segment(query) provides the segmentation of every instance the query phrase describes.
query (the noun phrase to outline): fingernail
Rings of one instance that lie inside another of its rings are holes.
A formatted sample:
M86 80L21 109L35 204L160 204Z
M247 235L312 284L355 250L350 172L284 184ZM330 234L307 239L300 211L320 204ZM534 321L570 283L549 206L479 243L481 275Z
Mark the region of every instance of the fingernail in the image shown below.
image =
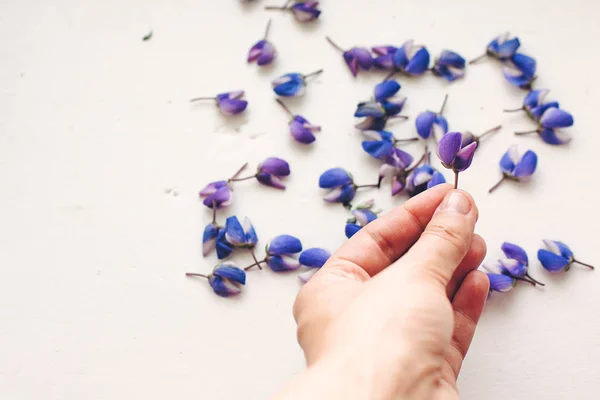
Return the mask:
M446 196L439 208L441 211L454 212L466 215L470 212L472 206L471 202L465 194L459 191L455 190Z

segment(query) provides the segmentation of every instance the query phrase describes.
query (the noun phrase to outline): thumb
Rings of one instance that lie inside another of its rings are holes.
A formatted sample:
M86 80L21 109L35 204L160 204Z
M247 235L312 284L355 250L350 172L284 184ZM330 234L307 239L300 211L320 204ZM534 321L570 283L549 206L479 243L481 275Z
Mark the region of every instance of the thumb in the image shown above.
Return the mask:
M398 261L406 271L422 277L426 280L440 285L445 290L454 272L467 253L473 239L474 229L478 216L478 210L471 196L466 192L459 190L453 190L446 195L436 210L420 238L411 248L402 259Z

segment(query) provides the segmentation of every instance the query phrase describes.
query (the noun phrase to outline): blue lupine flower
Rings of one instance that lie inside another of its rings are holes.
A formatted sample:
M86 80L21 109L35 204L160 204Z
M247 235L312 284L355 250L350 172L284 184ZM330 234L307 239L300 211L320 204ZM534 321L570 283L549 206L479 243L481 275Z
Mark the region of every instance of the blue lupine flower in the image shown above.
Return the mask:
M430 55L426 47L419 45L414 45L413 40L408 40L394 53L393 60L395 69L406 74L414 76L423 75L429 68Z
M559 108L559 103L554 101L552 102L543 102L549 93L549 89L539 89L537 90L533 90L528 93L524 99L522 108L514 110L505 110L505 112L510 112L524 110L526 111L527 115L535 121L538 122L543 114L547 109L554 108Z
M320 74L324 70L319 70L306 75L298 73L289 73L282 76L273 81L272 82L272 86L275 93L280 96L287 97L292 97L301 96L304 94L306 86L306 78Z
M211 100L215 101L220 110L222 114L230 116L238 114L242 112L247 108L248 104L247 100L241 100L244 94L244 91L233 91L235 92L230 92L218 94L216 97L200 97L194 98L189 101L193 102L207 100Z
M503 70L506 80L513 85L521 88L530 90L532 81L535 79L536 65L536 60L533 58L516 52L510 59L503 62Z
M524 277L527 272L527 265L524 264L514 259L506 258L498 261L500 268L502 269L503 273L512 277Z
M531 277L528 272L528 257L526 252L519 245L506 242L501 245L502 250L507 258L499 260L499 267L502 273L516 279L528 282L534 285L538 284L542 286L546 285Z
M406 97L398 95L397 94L401 86L397 81L391 80L386 80L376 85L374 89L374 100L359 103L354 117L365 118L362 122L356 125L356 128L363 130L384 130L388 118L398 118L407 119L407 116L398 115L402 110L406 101Z
M362 69L366 71L371 69L373 65L373 59L368 49L361 47L354 47L348 50L344 50L338 45L330 38L326 36L326 40L335 48L342 53L343 57L351 72L353 76L357 76L359 69Z
M266 6L265 9L268 10L273 10L290 11L298 22L304 23L316 20L319 16L321 12L318 8L319 2L315 1L303 2L298 2L291 6L288 5L290 1L287 1L284 6Z
M216 241L216 251L218 259L223 259L229 256L233 252L234 248L227 240L226 235L226 231L224 228L220 228L218 234Z
M270 43L267 39L271 24L271 20L269 20L265 33L264 38L252 46L248 54L247 60L249 64L250 63L256 61L258 66L262 66L270 64L274 59L276 55L275 47Z
M567 144L571 139L569 134L563 131L559 131L556 129L569 127L574 124L574 119L571 114L558 108L547 108L543 113L539 119L537 129L529 131L515 132L516 135L522 135L534 133L538 133L544 142L554 145Z
M474 142L462 148L462 134L459 132L449 132L440 139L438 146L438 155L444 167L451 169L456 172L461 172L467 169L470 166L478 143Z
M385 160L390 153L394 147L394 143L395 139L392 133L387 131L376 131L369 130L361 132L370 140L366 140L362 142L362 147L367 153L373 157L378 159Z
M512 289L516 284L516 280L508 275L501 274L487 273L488 278L490 282L490 291L506 292Z
M271 269L276 272L287 271L297 269L300 265L299 261L294 256L302 251L302 245L299 239L289 235L281 235L276 237L267 245L266 249L267 255L265 260Z
M259 182L264 185L280 189L285 189L285 186L281 179L290 175L290 168L288 163L282 159L274 157L269 157L258 166L256 177Z
M431 111L426 111L418 115L415 121L416 130L420 137L426 140L430 138L433 134L434 138L445 135L448 131L448 122L442 115L447 103L448 95L445 96L445 97L439 113L435 113Z
M369 200L355 207L351 211L352 217L348 219L346 224L345 231L347 238L350 238L358 231L369 223L378 218L378 214L379 210L374 210L374 200Z
M310 248L302 252L299 257L299 263L303 266L311 268L321 268L327 261L331 257L331 253L325 249L319 248Z
M524 249L517 245L508 242L504 242L501 247L502 250L507 258L516 260L528 267L528 258L527 254Z
M573 251L565 244L563 242L550 240L543 240L544 243L547 249L542 249L538 250L538 258L544 268L550 272L568 271L573 263L576 263L587 267L591 269L595 269L592 265L581 262L575 259Z
M377 47L372 47L371 51L377 55L373 61L374 67L381 70L390 70L394 69L394 54L399 48L392 46L379 46Z
M206 207L213 208L223 208L229 206L232 202L232 192L230 187L227 181L216 181L209 184L199 192L199 197L204 198L203 203Z
M319 187L325 189L330 189L328 193L324 196L324 200L328 202L337 202L345 204L349 204L356 194L356 186L353 181L352 176L345 170L341 168L334 168L326 171L319 177Z
M411 171L407 178L406 187L408 193L410 197L416 196L426 190L438 185L446 182L444 176L430 165L426 164L421 166L420 166Z
M245 271L237 267L231 263L224 263L217 266L210 275L206 275L197 273L186 273L186 276L192 276L207 279L214 292L218 295L224 297L228 297L238 295L242 290L241 286L246 284L246 275Z
M509 148L500 161L500 166L503 176L489 191L489 193L493 192L498 186L506 180L521 181L532 175L536 171L538 157L535 152L529 150L522 156L519 154L517 145L514 145Z
M217 240L219 233L222 228L214 222L210 222L205 228L203 235L203 256L206 256L215 249Z
M354 127L360 130L381 130L385 129L387 123L388 117L366 117Z
M374 97L376 102L381 102L386 100L392 97L397 94L397 92L401 89L401 85L397 81L393 80L385 80L375 86L374 91Z
M242 225L236 216L227 217L225 229L225 237L228 243L237 248L244 248L253 249L258 241L258 238L254 228L250 220L246 216Z
M486 54L491 57L495 58L501 61L505 61L514 55L520 46L520 42L518 36L510 39L508 33L495 37L488 45L486 50Z
M439 76L450 82L462 77L465 75L465 70L466 62L464 58L457 53L447 50L443 50L439 57L435 61L432 71L435 75Z

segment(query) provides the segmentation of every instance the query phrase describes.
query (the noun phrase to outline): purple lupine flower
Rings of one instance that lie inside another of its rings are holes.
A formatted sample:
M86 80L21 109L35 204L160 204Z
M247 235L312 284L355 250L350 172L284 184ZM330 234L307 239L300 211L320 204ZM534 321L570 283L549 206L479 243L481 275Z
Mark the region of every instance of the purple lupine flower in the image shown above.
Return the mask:
M426 111L418 115L415 121L415 124L418 135L422 138L426 140L432 136L437 139L437 136L444 136L448 131L448 123L446 119L443 115L444 110L447 103L448 95L446 95L439 112L437 113L430 111Z
M567 144L571 139L570 135L563 131L556 130L574 125L574 119L571 114L558 108L548 108L543 113L539 119L537 129L529 131L515 132L516 135L522 135L534 133L538 133L544 142L554 145Z
M346 224L345 231L347 238L350 238L365 226L374 220L378 218L377 214L381 211L374 209L374 200L369 200L355 207L351 211L352 217L348 219Z
M568 271L573 263L576 263L587 267L593 270L594 268L592 265L579 261L575 259L573 251L565 244L563 242L551 240L543 240L544 243L547 249L542 249L538 250L538 259L546 270L550 272L555 272Z
M524 249L515 244L504 242L501 247L502 250L507 258L498 261L498 266L502 273L516 279L528 282L534 285L546 286L544 284L531 277L528 272L528 256Z
M298 2L291 6L288 6L291 0L289 0L282 6L266 6L265 9L268 10L275 10L288 11L292 13L297 21L301 23L304 23L316 20L322 12L318 8L319 2L315 1L302 2Z
M216 181L209 184L199 192L199 197L204 198L203 203L206 207L213 208L223 208L229 206L232 202L232 192L228 182L226 181Z
M323 72L323 69L304 75L297 73L288 73L272 81L272 86L275 93L280 96L285 97L294 97L301 96L304 94L306 86L306 79L310 77L315 76Z
M275 99L278 103L291 117L290 124L289 122L291 136L298 142L305 144L309 144L315 141L316 137L314 136L314 132L320 132L322 127L312 124L302 116L293 114L287 106L279 99Z
M389 178L391 181L391 194L394 196L401 192L406 186L407 177L413 169L409 168L413 161L413 157L409 154L397 148L393 148L386 158L384 164L380 167L379 174L379 181L380 185L384 179Z
M458 174L468 168L471 164L477 146L477 142L474 142L462 148L462 134L459 132L449 132L441 138L438 144L438 155L444 167L453 170L455 174L455 188L457 188L458 182Z
M493 192L497 187L506 180L517 181L522 181L531 176L536 170L538 157L535 152L528 150L524 155L520 156L517 145L512 145L507 151L500 160L500 166L503 176L489 191L489 193Z
M330 38L326 36L326 40L335 48L342 53L343 57L351 72L353 76L357 76L359 69L365 70L366 71L371 69L373 65L373 59L370 52L367 48L361 47L354 47L348 50L344 50L339 46Z
M271 20L269 20L265 32L263 39L254 44L251 48L248 54L247 59L248 64L256 61L257 65L262 66L270 64L274 59L276 55L275 47L267 39L271 24Z
M438 171L428 164L426 164L415 168L407 177L406 186L407 191L410 197L414 197L422 192L435 186L446 182L444 176Z
M474 142L480 143L481 139L490 134L492 134L497 132L503 127L500 125L498 125L478 135L476 135L469 131L466 131L462 132L462 147L464 147Z
M549 89L538 89L536 90L532 90L528 93L524 99L522 107L515 109L505 109L504 112L512 112L525 111L530 118L539 123L539 120L545 111L550 108L559 108L559 103L555 101L549 102L543 102L549 93Z
M302 245L299 239L289 235L281 235L276 237L267 245L266 249L267 255L265 260L271 269L276 272L287 271L297 269L300 265L299 261L294 256L302 251Z
M234 248L227 240L226 236L226 232L225 228L220 228L218 234L216 241L216 251L218 259L223 259L229 256L233 252Z
M257 171L256 178L261 184L280 189L285 189L285 186L281 179L290 175L291 171L288 163L282 159L274 157L269 157L260 164L259 165Z
M220 296L225 297L234 296L240 294L242 289L241 286L246 284L246 272L231 263L222 263L217 266L210 275L206 275L197 273L186 273L186 276L200 277L208 280L209 283L215 293Z
M378 55L374 58L373 63L374 67L381 70L390 70L394 69L394 59L393 61L394 54L399 48L392 46L378 46L371 48L372 52Z
M228 243L237 248L242 248L251 249L255 247L258 241L258 238L254 228L250 220L246 217L244 220L243 225L236 216L227 217L225 229L225 237Z
M465 59L457 53L447 50L443 50L438 58L436 58L432 71L434 75L439 76L450 82L451 82L464 76L466 64Z
M508 32L495 38L490 42L488 44L486 48L486 52L482 55L468 62L470 64L476 63L486 57L490 57L503 61L510 59L516 52L520 46L520 42L518 37L510 38Z
M536 60L533 58L516 52L510 59L503 62L503 72L506 79L510 84L523 89L531 90L531 84L536 77L535 75L536 69Z
M362 122L356 125L356 128L363 130L384 130L388 118L396 118L407 119L407 116L399 115L405 105L406 97L397 94L401 87L397 81L391 80L385 80L374 87L374 100L359 103L354 117L365 118Z
M486 273L490 282L490 292L495 291L502 292L506 292L512 289L516 284L516 280L508 275L491 273Z
M216 97L199 97L191 99L190 102L193 102L207 100L211 100L215 101L218 107L222 114L229 116L235 115L241 113L246 109L248 105L248 101L240 99L244 96L244 91L235 91L218 94Z
M393 57L394 66L395 70L411 76L416 76L424 74L429 69L430 55L426 47L414 44L413 39L405 42L402 46L395 51Z
M337 202L345 204L350 204L356 193L356 186L350 173L341 168L334 168L326 171L319 177L319 187L325 189L329 189L329 192L324 196L324 200L328 202Z

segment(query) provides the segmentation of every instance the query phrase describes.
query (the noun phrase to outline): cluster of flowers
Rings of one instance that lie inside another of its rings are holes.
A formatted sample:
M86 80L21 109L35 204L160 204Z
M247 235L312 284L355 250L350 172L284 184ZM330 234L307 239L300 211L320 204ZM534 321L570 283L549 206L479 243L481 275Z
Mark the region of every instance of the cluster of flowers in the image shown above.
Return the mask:
M343 204L351 214L346 223L345 234L349 238L378 217L373 199L354 206L352 202L359 189L380 188L384 181L390 181L392 197L404 191L411 197L446 181L444 175L432 166L428 148L430 139L434 139L441 165L454 173L454 183L457 188L459 173L468 169L483 137L501 130L500 124L479 135L468 132L451 132L444 112L448 99L447 94L439 111L423 111L415 119L416 137L397 138L385 128L390 120L409 118L401 113L407 98L399 94L402 85L391 78L398 73L411 78L430 72L451 82L464 76L467 63L461 55L453 51L443 50L430 66L429 49L408 39L402 46L353 47L345 50L326 36L327 41L340 52L352 75L373 69L390 71L388 77L374 87L372 99L358 103L354 116L362 120L355 126L363 134L362 149L372 157L382 162L377 183L358 185L348 171L342 168L332 168L322 173L317 184L327 191L323 198L326 202ZM245 268L239 268L229 262L218 264L210 275L191 273L187 275L206 278L215 292L223 297L238 294L246 281L246 270L266 264L274 272L295 270L303 265L309 269L298 276L304 283L330 258L330 252L320 248L303 249L300 240L290 235L279 235L266 245L264 259L258 260L254 252L258 237L248 217L242 224L236 216L227 217L225 227L217 223L216 210L230 205L232 201L232 183L256 178L259 183L279 189L286 189L282 179L290 175L289 164L284 160L272 157L259 164L255 174L239 178L246 164L229 179L212 182L199 192L204 204L213 210L213 221L206 226L203 237L203 253L205 257L215 249L219 260L229 257L236 249L247 249L254 262ZM536 133L547 143L555 145L567 143L571 138L560 129L574 125L573 115L559 108L558 101L545 102L549 89L531 89L536 76L537 60L517 52L521 43L518 37L511 38L506 34L495 38L487 45L485 53L468 63L473 64L487 57L498 60L502 65L505 78L510 84L529 91L520 107L506 112L524 111L537 125L537 129L514 133L520 135ZM505 256L493 269L487 268L492 291L508 291L520 281L543 285L528 274L528 254L517 245L505 243L501 246ZM494 191L504 181L524 181L536 171L538 157L531 149L521 155L514 144L505 153L499 162L502 177L488 192ZM556 241L544 241L548 249L540 249L537 256L544 268L552 272L567 271L573 263L592 266L575 260L572 251L563 243ZM278 97L296 97L304 95L309 79L322 73L321 69L310 73L287 73L272 81L272 89ZM275 100L290 117L289 130L292 139L303 144L310 144L316 141L315 133L322 129L300 115L293 113L280 98ZM191 101L213 100L225 116L240 114L249 106L242 91L233 91L210 97L198 97ZM275 46L268 40L271 24L269 20L262 39L250 48L246 61L262 67L271 64L277 56ZM289 12L301 23L317 20L321 12L317 2L295 2L288 0L283 6L266 6L265 9ZM419 161L400 147L403 143L421 141L426 145Z

